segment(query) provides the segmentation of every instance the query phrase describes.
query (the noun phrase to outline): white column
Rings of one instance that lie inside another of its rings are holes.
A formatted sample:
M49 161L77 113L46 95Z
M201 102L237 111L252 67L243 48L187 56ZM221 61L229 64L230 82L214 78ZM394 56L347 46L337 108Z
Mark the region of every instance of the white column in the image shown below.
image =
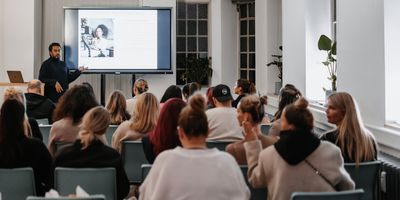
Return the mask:
M383 1L371 0L337 0L337 38L338 44L337 48L338 66L338 89L347 91L358 101L364 120L369 124L378 125L383 126L385 119L385 106L382 100L385 95L385 82L384 27Z

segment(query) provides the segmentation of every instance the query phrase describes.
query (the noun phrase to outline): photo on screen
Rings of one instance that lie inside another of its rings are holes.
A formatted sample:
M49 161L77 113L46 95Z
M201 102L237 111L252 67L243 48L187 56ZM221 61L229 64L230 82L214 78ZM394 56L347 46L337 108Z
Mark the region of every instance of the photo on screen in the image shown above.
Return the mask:
M95 59L101 57L114 57L114 42L113 38L114 32L114 24L113 19L109 18L80 18L80 28L81 26L80 33L81 37L80 48L80 58L91 58Z

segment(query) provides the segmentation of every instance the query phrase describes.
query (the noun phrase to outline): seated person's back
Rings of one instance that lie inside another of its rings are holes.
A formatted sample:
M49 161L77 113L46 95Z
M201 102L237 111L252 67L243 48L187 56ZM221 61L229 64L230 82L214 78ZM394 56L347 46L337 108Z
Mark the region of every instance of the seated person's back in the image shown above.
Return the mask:
M129 193L129 181L123 167L120 154L115 150L105 145L104 135L110 123L110 117L108 111L99 106L92 109L84 116L82 123L82 129L79 133L80 135L80 139L76 140L73 144L62 147L56 154L54 163L55 167L89 168L97 168L114 167L116 171L117 193L118 199L122 199Z
M41 88L42 82L41 84L40 80L34 79L28 83L28 86L27 93L25 93L26 102L27 110L27 115L35 119L48 119L49 123L52 123L52 115L55 108L55 104L49 99L41 94Z
M0 120L0 142L0 168L9 168L32 167L34 172L36 191L37 195L43 196L45 192L52 187L52 179L51 175L52 167L52 159L48 151L43 143L36 139L32 139L25 136L23 120L25 116L24 107L18 100L13 99L5 101L1 109ZM5 179L0 181L6 181Z
M232 107L232 101L233 99L231 95L230 88L225 85L221 84L213 87L213 93L212 97L215 107L206 111L210 132L208 136L207 140L217 140L221 141L222 140L233 141L242 140L243 136L242 131L236 118L236 109Z

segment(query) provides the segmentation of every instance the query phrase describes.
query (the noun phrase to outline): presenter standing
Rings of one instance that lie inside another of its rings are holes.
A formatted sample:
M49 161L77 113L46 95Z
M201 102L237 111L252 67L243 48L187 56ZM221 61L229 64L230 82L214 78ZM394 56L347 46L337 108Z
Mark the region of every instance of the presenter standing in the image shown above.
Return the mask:
M64 61L60 60L60 55L61 47L59 43L51 43L49 46L49 52L50 58L43 62L40 69L39 76L39 80L45 83L44 95L50 99L54 102L58 102L58 100L63 93L68 89L70 83L77 79L83 71L84 71L88 68L81 67L73 72L69 72L69 70L66 65Z

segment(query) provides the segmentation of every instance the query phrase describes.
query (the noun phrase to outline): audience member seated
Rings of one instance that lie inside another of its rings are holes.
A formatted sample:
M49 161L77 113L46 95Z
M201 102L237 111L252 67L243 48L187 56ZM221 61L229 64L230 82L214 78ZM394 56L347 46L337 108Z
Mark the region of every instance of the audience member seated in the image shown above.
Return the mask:
M120 154L115 150L105 145L104 135L110 123L110 116L107 110L100 106L98 106L88 111L84 116L82 122L82 127L79 133L80 139L76 140L73 144L62 147L56 154L54 163L55 167L86 168L99 168L112 167L116 169L116 177L117 199L122 200L129 192L129 181L123 167Z
M40 140L28 138L25 134L25 112L24 105L19 100L13 99L8 99L3 104L1 108L0 121L0 168L9 168L32 167L34 172L36 192L38 196L43 196L52 186L52 179L51 175L52 169L52 159L45 145ZM8 180L0 180L4 182Z
M36 119L44 119L46 118L51 125L52 122L52 115L55 108L55 104L49 99L46 97L42 95L42 89L41 87L42 83L40 80L34 79L35 80L31 80L28 84L27 93L25 93L26 103L27 113L28 117Z
M355 101L350 94L343 92L338 92L328 97L328 106L326 112L328 122L336 125L337 128L324 134L321 138L322 140L326 140L338 146L341 150L345 162L355 162L357 165L361 162L371 161L377 159L377 145L374 137L370 131L364 127L358 108Z
M160 115L158 119L157 124L154 130L148 134L148 136L142 138L143 148L147 159L149 163L153 163L156 157L163 151L174 148L181 145L178 137L177 130L177 125L179 114L186 104L181 98L172 98L165 102L164 106L161 110Z
M111 124L114 125L118 125L125 121L130 119L130 115L127 113L126 108L126 100L122 92L120 91L116 91L112 92L109 98L107 103L106 108L110 114L111 120Z
M266 105L266 97L257 97L253 95L250 95L243 98L237 110L237 119L235 119L240 126L242 126L244 122L248 122L251 127L252 131L256 134L261 143L263 149L275 143L279 139L274 136L266 136L262 134L259 126L262 121L264 117L264 105ZM230 144L226 147L226 151L231 154L235 158L239 165L247 165L246 154L244 147L244 140L238 142Z
M291 104L301 97L301 93L294 85L290 84L286 84L280 91L278 101L279 99L278 111L275 113L274 118L271 122L272 122L268 135L275 136L279 136L280 134L281 127L280 122L280 118L284 108L288 105Z
M136 98L141 94L148 91L149 87L147 81L143 79L137 79L134 83L133 85L132 92L134 96L133 97L133 98L126 100L127 108L127 112L132 116L130 117L134 116L132 114Z
M161 109L164 103L168 100L172 98L182 98L182 93L181 89L177 86L176 85L172 85L168 87L164 93L160 101L160 109Z
M213 99L213 93L214 87L209 87L207 90L206 94L207 96L207 109L215 108L215 105Z
M206 111L207 118L210 131L207 140L212 141L235 141L242 140L243 138L242 130L236 118L236 109L232 107L232 101L233 99L229 87L225 85L221 84L214 87L213 92L213 97L212 97L215 107Z
M355 185L344 168L343 159L339 148L329 142L322 141L312 132L313 126L313 116L307 107L308 103L303 97L296 101L296 102L285 107L281 115L281 131L280 138L274 145L263 150L257 135L250 121L243 121L243 125L245 132L245 140L248 141L244 143L249 169L248 174L250 183L254 188L263 187L268 187L268 199L281 200L289 200L293 192L330 192L355 189Z
M185 102L187 102L190 96L194 94L195 92L200 90L201 89L201 85L199 83L195 82L190 82L192 83L188 83L183 86L182 91L183 98Z
M134 105L132 117L129 121L126 121L119 125L112 137L112 147L121 152L121 145L123 141L128 140L134 141L135 140L139 140L146 135L155 128L156 124L159 114L159 104L157 98L151 93L146 92L138 96Z
M179 127L178 134L183 147L176 147L175 149L162 152L155 161L147 177L144 182L140 187L140 199L144 200L151 199L162 199L166 200L185 199L236 199L241 200L250 198L250 193L239 167L231 156L225 152L220 151L216 149L207 149L206 144L206 140L208 133L207 117L204 111L205 110L206 102L202 95L195 95L189 99L189 106L185 107L180 114L178 122Z
M255 85L248 80L246 79L238 79L236 82L234 89L234 93L238 95L240 95L233 101L232 102L232 106L235 108L237 108L242 98L249 94L253 94L257 92L256 91Z
M87 111L94 107L99 105L93 94L88 86L82 84L76 85L66 91L61 97L58 103L54 112L54 116L53 120L54 122L50 131L48 142L48 148L51 154L54 155L56 148L56 143L73 143L77 138L80 130L79 126L82 118Z
M37 122L34 118L29 118L25 116L27 116L25 112L24 127L25 125L25 135L29 137L33 137L39 139L41 142L43 138ZM17 100L24 105L24 109L26 107L24 95L22 91L13 87L8 87L10 88L7 88L4 94L4 101L8 99L15 99Z

